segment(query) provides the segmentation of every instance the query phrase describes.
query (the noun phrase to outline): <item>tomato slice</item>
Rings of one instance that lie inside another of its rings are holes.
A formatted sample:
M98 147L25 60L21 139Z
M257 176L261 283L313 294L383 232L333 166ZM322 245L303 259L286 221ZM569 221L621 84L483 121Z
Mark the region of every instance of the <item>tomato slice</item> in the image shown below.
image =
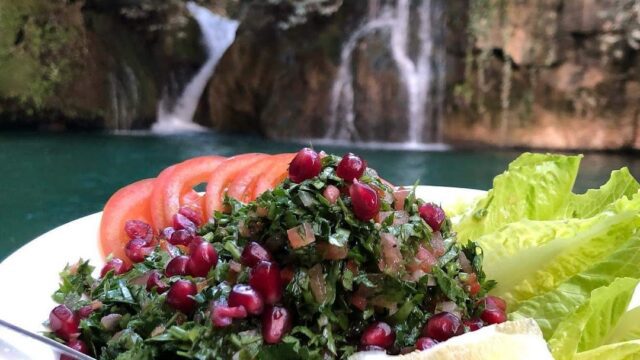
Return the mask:
M102 216L100 226L100 233L99 246L102 257L106 257L110 254L121 259L126 263L130 262L124 251L124 248L129 239L125 232L124 228L126 220L141 220L151 225L152 219L150 208L150 196L154 187L155 179L146 179L135 182L120 189L112 195L105 205Z
M162 201L161 209L161 216L154 220L154 225L159 229L172 225L172 218L179 210L181 206L186 205L190 206L201 213L201 217L205 219L205 215L202 211L201 198L193 189L194 186L206 182L213 172L226 158L219 156L203 156L186 160L174 166L173 170L167 171L166 175L161 173L164 177L157 185L154 189L154 206L158 206L158 196ZM160 213L158 210L153 210L154 214Z
M206 214L211 215L216 211L221 211L223 208L223 200L224 194L231 182L240 174L242 174L260 161L269 157L265 154L253 153L249 153L232 157L221 163L209 178L207 183L205 205L206 203Z
M173 165L168 167L159 173L155 181L154 187L151 194L150 199L150 209L154 228L159 230L163 229L165 223L164 220L164 185L177 165Z
M251 190L251 200L255 199L265 191L274 188L281 183L287 178L289 165L295 155L296 154L282 154L283 156L273 163L271 167L259 177Z
M254 200L253 196L253 189L258 179L275 164L284 161L290 160L292 154L279 154L275 155L269 156L263 160L256 163L235 178L229 186L227 191L228 195L236 199L245 203Z

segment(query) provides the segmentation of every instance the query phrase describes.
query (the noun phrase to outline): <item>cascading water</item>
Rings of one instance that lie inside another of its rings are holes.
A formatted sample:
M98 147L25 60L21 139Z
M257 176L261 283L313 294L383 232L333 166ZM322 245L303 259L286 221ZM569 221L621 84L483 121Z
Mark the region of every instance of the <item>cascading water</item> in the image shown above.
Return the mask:
M205 87L212 75L218 62L229 46L233 43L238 25L237 21L228 19L215 14L207 9L190 1L186 6L191 15L195 18L200 27L208 57L206 61L187 85L173 107L168 110L167 99L163 99L158 103L157 120L152 127L152 131L158 133L172 133L182 131L200 131L206 129L193 122L193 117Z
M331 92L328 128L324 139L351 140L360 140L355 124L352 64L352 55L361 40L378 29L388 32L390 37L389 47L407 96L407 115L406 144L411 147L426 142L441 142L442 123L441 125L444 84L444 50L434 48L434 42L441 43L441 35L432 24L432 18L442 17L442 9L438 0L422 0L415 9L419 23L416 29L412 29L412 0L396 0L394 6L384 6L378 11L370 11L373 15L354 31L341 48L340 65ZM415 44L410 41L412 30L417 32Z

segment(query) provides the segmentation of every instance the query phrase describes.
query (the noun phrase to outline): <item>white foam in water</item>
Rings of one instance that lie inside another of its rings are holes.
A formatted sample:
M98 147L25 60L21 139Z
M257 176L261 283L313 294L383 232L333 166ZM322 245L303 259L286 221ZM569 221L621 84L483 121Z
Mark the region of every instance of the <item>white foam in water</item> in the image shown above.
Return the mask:
M158 106L157 120L151 128L152 132L163 134L190 131L205 131L205 128L193 122L193 117L203 92L215 69L216 65L224 53L233 42L235 38L238 22L215 14L206 8L189 1L186 6L199 25L203 36L203 42L208 54L208 58L193 78L187 85L171 110L167 108L165 99L161 100Z

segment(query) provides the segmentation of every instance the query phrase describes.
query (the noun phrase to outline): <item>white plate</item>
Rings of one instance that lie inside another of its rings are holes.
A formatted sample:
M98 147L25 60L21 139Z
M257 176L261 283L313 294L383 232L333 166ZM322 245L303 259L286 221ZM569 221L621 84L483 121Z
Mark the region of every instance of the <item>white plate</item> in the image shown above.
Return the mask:
M74 262L80 258L87 259L99 270L103 263L97 245L101 213L96 213L73 221L58 227L42 235L23 246L3 261L0 266L0 318L32 332L40 332L45 329L42 324L48 317L49 312L55 305L50 295L58 288L59 273L67 263ZM481 190L432 186L420 186L417 190L417 196L427 201L448 205L461 201L470 201L485 193ZM49 358L49 356L39 355L32 358L44 359ZM5 335L0 332L0 340ZM0 359L2 354L0 346Z

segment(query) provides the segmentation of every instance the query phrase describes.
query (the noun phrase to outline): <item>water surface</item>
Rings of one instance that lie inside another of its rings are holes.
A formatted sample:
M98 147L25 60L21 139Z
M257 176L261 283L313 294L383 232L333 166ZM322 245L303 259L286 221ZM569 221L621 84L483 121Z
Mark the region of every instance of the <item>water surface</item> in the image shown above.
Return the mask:
M165 167L190 157L207 154L231 155L244 152L261 152L274 153L295 151L301 147L300 143L274 142L255 137L220 135L209 133L176 136L88 134L2 133L0 137L0 245L0 260L25 243L42 233L64 223L100 210L111 194L120 187L141 178L153 177ZM515 151L487 151L471 150L425 151L355 149L342 146L323 146L324 150L341 154L349 149L361 155L386 178L396 184L413 184L418 178L422 184L488 189L494 176L500 173L521 152ZM640 158L633 154L613 154L594 153L585 155L575 191L597 186L606 181L611 170L628 165L636 177L640 177ZM90 238L95 234L86 234Z

